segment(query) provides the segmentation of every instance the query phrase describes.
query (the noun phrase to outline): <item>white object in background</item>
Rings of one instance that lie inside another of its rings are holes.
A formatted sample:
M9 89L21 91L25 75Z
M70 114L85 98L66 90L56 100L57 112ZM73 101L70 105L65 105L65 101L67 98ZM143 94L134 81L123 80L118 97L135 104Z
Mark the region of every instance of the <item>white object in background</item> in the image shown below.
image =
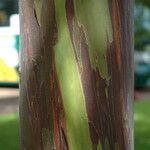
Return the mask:
M10 67L16 67L18 64L18 54L16 50L12 47L10 47L6 49L0 49L0 58Z
M18 58L18 54L15 48L14 48L16 40L15 42L15 35L19 35L19 15L17 14L15 14L10 17L10 26L8 27L0 27L0 59L2 59L8 66L12 67L16 67L18 64L19 59Z
M17 14L13 14L15 15L11 15L10 20L10 27L14 35L15 34L16 35L17 34L18 36L20 31L19 24L19 15Z

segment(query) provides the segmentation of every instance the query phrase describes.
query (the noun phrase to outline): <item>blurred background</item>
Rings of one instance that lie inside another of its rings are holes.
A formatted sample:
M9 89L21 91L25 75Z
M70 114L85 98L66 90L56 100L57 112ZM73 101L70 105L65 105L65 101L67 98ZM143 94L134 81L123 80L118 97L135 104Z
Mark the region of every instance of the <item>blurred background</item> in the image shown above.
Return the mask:
M19 150L19 128L18 105L18 97L19 93L18 86L18 80L19 76L18 71L18 67L19 37L19 27L18 4L18 0L0 0L0 150ZM134 51L135 65L135 91L134 98L135 96L134 105L135 135L135 150L150 150L150 118L149 120L150 112L150 0L135 0L134 13L134 19L135 47Z

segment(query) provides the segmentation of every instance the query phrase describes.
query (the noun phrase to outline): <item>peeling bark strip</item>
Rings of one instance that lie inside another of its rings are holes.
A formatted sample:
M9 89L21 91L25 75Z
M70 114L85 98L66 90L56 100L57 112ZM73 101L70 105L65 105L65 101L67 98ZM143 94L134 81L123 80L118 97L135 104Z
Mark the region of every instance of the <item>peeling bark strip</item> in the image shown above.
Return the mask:
M21 148L28 150L121 150L133 150L133 120L132 109L133 87L133 82L132 25L132 0L20 0L21 46L22 44L21 59L20 106L21 134Z

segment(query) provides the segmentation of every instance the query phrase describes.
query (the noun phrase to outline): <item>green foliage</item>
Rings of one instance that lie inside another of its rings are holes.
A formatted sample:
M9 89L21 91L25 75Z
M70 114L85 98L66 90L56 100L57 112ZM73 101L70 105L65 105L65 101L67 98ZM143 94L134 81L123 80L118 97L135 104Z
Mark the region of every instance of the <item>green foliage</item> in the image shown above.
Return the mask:
M137 31L135 31L135 44L137 49L140 50L144 50L145 45L145 41L146 43L147 39L150 39L150 32L148 31L147 30L147 29L140 27L142 28L137 29Z
M140 3L148 7L150 7L150 0L137 0L134 2Z
M150 24L148 23L150 18L148 17L148 13L150 13L150 7L146 7L149 5L145 5L142 0L136 0L135 11L134 16L135 32L135 46L136 50L144 50L144 47L150 42L149 38L150 40L150 31L146 25L146 24Z

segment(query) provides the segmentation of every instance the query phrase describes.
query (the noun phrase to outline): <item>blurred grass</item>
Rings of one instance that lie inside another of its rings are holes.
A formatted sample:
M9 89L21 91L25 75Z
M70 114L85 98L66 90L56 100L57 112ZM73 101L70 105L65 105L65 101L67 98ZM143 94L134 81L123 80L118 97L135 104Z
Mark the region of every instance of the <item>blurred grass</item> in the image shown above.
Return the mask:
M135 103L135 111L134 115L135 125L135 150L150 150L150 101L139 101Z
M150 150L150 110L150 101L137 101L136 103L135 101L134 109L135 131L135 150ZM0 150L19 150L19 127L18 114L10 114L6 115L0 115Z
M19 150L19 125L18 114L15 113L15 114L0 115L0 150Z

